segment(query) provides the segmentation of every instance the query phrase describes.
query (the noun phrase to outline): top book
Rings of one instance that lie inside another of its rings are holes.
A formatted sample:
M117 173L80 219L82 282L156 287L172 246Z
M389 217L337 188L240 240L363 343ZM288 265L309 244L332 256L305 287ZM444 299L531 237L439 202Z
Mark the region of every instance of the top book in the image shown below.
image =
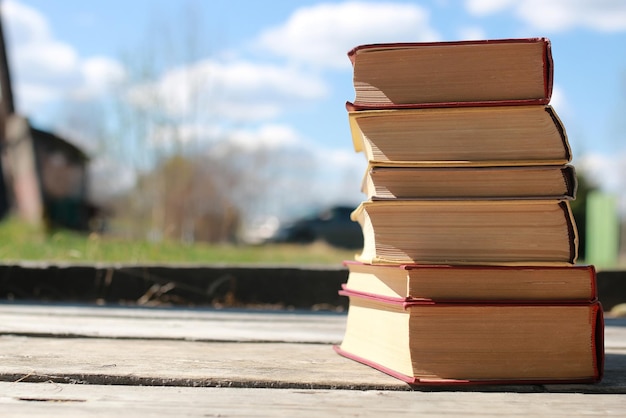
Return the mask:
M348 54L353 66L355 97L354 102L348 102L348 108L352 110L390 108L436 107L517 104L548 104L551 98L553 83L553 65L550 40L544 38L512 39L445 42L369 44L355 47Z

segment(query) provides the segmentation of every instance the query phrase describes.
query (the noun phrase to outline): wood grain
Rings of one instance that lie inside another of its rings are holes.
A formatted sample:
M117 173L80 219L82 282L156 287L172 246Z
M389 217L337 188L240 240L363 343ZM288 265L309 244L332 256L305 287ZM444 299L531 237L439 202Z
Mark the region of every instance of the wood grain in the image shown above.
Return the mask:
M353 415L364 416L399 415L459 416L470 412L482 416L510 415L555 416L620 416L626 406L626 319L608 318L606 330L606 364L604 381L595 385L531 385L413 388L382 373L339 356L332 349L332 344L342 340L346 316L339 314L276 311L272 312L120 308L0 304L0 406L3 416L116 416L120 414L148 416L288 416Z

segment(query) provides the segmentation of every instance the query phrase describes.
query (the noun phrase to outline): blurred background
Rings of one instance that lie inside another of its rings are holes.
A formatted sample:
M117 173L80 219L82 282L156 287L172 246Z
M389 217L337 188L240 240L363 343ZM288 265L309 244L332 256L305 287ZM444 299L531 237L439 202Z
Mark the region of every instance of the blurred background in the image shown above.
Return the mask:
M3 106L2 177L0 184L0 210L5 226L0 229L0 259L66 257L92 261L105 240L161 244L251 246L289 242L311 245L323 241L331 249L331 263L351 256L361 244L360 229L347 215L363 198L359 188L366 164L363 155L353 151L344 103L353 98L351 66L345 52L363 43L528 37L550 37L555 65L555 86L552 104L566 127L579 179L579 197L573 204L581 238L581 259L610 267L624 265L623 224L626 208L626 3L619 0L543 0L317 1L277 0L268 5L254 0L205 1L141 0L0 0L4 59L1 89ZM61 256L52 250L16 245L34 238L55 248L69 241ZM140 261L147 256L138 245L112 257ZM64 230L82 231L84 238L61 235ZM169 253L157 255L172 261ZM258 260L270 260L265 252Z

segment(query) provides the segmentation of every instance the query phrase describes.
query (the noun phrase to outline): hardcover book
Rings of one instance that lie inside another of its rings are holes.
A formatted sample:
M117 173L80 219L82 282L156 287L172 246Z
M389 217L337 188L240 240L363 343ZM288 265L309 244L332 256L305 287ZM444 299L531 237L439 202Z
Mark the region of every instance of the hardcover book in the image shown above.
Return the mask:
M344 264L349 270L347 282L343 286L344 290L365 294L376 295L395 300L418 300L444 302L481 302L506 301L589 302L597 299L596 269L591 265L557 266L526 265L522 266L466 265L426 265L420 264L398 265L375 265L346 260Z
M363 252L355 258L361 262L375 264L531 264L540 263L568 265L574 263L577 257L578 242L576 226L568 201L536 200L476 200L448 201L386 200L382 201L365 201L351 214L352 220L359 222L364 236Z
M357 152L363 151L368 162L386 164L407 164L432 166L457 165L562 165L571 161L571 152L566 133L562 123L551 106L507 106L419 109L379 110L349 112L348 116L354 148Z
M512 303L444 303L417 301L399 301L342 291L350 300L345 337L341 345L335 348L339 354L375 368L411 384L512 383L564 383L597 382L602 378L604 358L604 327L601 307L597 301L589 303L520 304Z
M597 292L595 267L576 264L579 243L570 202L576 196L577 182L566 132L555 110L549 105L553 86L552 46L546 37L476 41L372 44L358 46L348 53L353 66L354 101L346 103L354 150L364 153L368 166L361 187L367 198L350 215L360 225L364 239L362 252L346 263L350 274L340 293L350 298L344 341L334 349L340 354L415 385L586 383L600 381L604 370L604 319Z
M380 108L460 106L471 104L490 105L499 104L548 103L552 95L553 73L551 46L549 40L545 38L413 43L393 43L360 45L347 53L353 65L354 102L349 105L355 109Z
M427 167L370 165L366 171L362 184L362 190L368 199L374 200L395 199L422 199L426 200L449 199L546 199L573 200L577 189L577 180L574 167L570 165L558 166L470 167Z

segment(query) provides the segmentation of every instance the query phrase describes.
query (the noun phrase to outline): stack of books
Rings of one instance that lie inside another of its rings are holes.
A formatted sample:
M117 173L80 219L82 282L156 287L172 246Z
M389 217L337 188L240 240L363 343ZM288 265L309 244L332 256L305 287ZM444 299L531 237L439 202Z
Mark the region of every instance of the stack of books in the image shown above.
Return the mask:
M345 337L336 352L414 384L596 382L602 378L604 357L602 309L597 299L595 267L576 264L578 240L569 200L575 198L576 179L565 129L551 105L553 66L550 41L544 38L477 41L362 45L348 52L354 69L355 100L347 104L354 148L364 153L369 164L361 187L367 198L351 215L363 228L364 248L354 261L346 262L350 273L341 293L350 299Z

